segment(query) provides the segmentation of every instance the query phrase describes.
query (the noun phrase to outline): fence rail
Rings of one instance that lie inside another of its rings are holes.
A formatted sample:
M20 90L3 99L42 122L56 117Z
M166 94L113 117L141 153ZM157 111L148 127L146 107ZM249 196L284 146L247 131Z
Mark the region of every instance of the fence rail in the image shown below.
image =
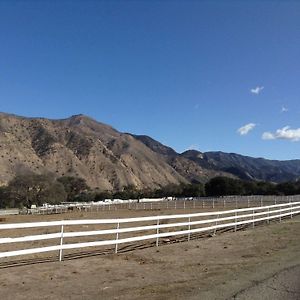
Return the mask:
M210 231L216 233L217 229L232 228L236 231L240 225L251 225L254 227L256 223L264 221L276 220L277 219L281 222L282 218L291 217L300 213L300 201L294 202L273 205L207 212L187 214L166 215L130 218L106 219L70 220L41 222L6 224L0 224L0 232L5 232L8 236L11 230L34 229L59 227L60 230L56 232L14 237L6 236L0 239L0 246L21 243L22 247L25 248L24 243L31 242L58 240L58 244L54 245L32 248L5 251L0 252L0 258L11 257L15 256L33 254L55 251L59 251L59 260L63 260L63 251L66 250L90 247L113 245L117 253L119 244L150 240L155 240L158 247L160 238L172 237L182 235L186 235L189 241L192 234ZM65 229L79 226L100 226L105 227L92 230L68 231ZM89 237L94 236L98 237L96 241L84 241L65 243L70 238ZM98 236L102 236L105 238L100 241ZM137 235L132 236L132 233L140 233ZM113 228L107 228L104 226L113 226Z

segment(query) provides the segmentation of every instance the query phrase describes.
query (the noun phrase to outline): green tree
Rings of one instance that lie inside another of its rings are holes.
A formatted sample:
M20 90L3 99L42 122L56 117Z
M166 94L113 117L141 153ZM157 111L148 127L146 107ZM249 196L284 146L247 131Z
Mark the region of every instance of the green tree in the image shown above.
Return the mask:
M279 194L284 195L293 195L297 193L297 188L296 183L290 182L285 182L277 185L276 188Z
M7 203L6 204L10 207L20 207L25 206L29 208L34 204L37 205L41 205L46 202L48 203L55 204L65 200L66 194L63 187L60 183L56 182L54 176L47 174L40 175L36 174L28 174L26 175L18 175L13 179L9 183L5 191L7 199Z
M107 191L98 192L98 190L95 194L94 201L104 201L106 199L111 199L112 197L112 196L111 192Z
M7 194L8 190L7 187L3 186L1 186L0 189L0 208L13 207L15 207L9 203L9 198L8 200Z
M65 190L67 194L67 201L73 201L76 196L83 192L85 192L89 190L89 188L84 179L79 177L64 176L57 179L57 181L63 185Z
M182 192L181 196L184 197L200 197L205 195L204 185L200 183L196 183L198 184L188 184L183 186Z
M277 189L275 184L269 182L265 182L261 181L256 183L256 194L261 195L277 195L278 193Z
M215 196L234 195L240 195L244 193L244 190L240 180L238 180L226 177L219 176L213 178L208 182L205 185L205 191L207 196Z
M82 192L76 195L73 199L73 201L80 202L90 202L95 200L95 194L91 192L87 191L83 191L85 192Z

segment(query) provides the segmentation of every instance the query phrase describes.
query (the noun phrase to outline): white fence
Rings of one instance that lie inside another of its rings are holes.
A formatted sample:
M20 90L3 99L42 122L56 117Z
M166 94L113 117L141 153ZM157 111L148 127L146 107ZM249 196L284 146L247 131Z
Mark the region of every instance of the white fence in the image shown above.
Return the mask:
M18 215L19 213L19 209L0 209L0 216L13 215Z
M170 197L172 200L163 198L159 199L144 199L136 200L138 199L122 200L118 199L95 202L76 202L78 203L71 202L58 205L51 205L29 209L19 212L22 214L39 214L43 215L50 214L60 214L70 212L70 210L77 210L87 212L109 211L122 210L183 210L215 208L233 208L252 207L293 202L300 201L300 195L286 196L232 196L218 197L178 198L174 199Z
M116 253L118 250L118 245L126 243L134 243L139 241L154 240L158 247L160 239L178 236L186 236L189 241L193 234L212 231L214 234L219 229L227 228L232 228L236 231L240 226L247 225L255 226L256 223L264 221L268 223L272 220L281 220L286 217L292 218L295 215L300 213L300 202L294 202L258 207L198 213L188 214L166 215L131 218L107 219L71 220L26 223L4 224L0 225L1 232L13 230L31 229L46 228L61 228L58 232L12 237L7 236L0 238L0 246L12 244L21 243L23 249L4 251L0 252L0 258L11 257L15 256L33 254L55 251L59 251L59 260L63 260L63 251L73 249L113 245ZM56 240L60 242L55 245L32 248L24 248L24 244L28 242L32 242ZM73 241L66 243L69 238L85 238L93 236L101 236L105 239L85 242L80 241L75 243ZM71 229L80 226L102 226L101 229L89 231L66 231L67 228ZM114 226L107 230L106 226Z

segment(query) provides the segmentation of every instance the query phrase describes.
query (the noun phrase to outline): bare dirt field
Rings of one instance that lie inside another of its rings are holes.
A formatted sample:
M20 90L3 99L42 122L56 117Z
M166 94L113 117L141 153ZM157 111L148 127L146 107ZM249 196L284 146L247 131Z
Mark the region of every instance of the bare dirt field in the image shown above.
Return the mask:
M106 254L102 251L91 250L68 256L61 263L53 259L45 260L23 260L13 266L5 264L0 265L0 291L1 299L148 299L273 299L300 299L300 215L291 219L287 219L280 223L273 222L269 225L258 226L253 229L240 230L236 232L217 232L217 236L200 238L194 240L171 244L165 244L158 247L152 247L148 244L133 249L124 247L118 254ZM113 212L77 213L60 215L40 216L10 216L1 221L7 223L46 220L90 218L105 218L150 215L156 215L155 211ZM177 210L163 213L183 213ZM156 214L162 214L161 210Z

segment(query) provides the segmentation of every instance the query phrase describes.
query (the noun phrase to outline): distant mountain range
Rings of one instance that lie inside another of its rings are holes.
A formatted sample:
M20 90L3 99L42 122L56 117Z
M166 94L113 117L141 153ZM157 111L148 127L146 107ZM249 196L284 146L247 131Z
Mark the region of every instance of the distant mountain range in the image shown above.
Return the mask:
M170 148L147 136L119 132L110 126L96 121L84 115L76 115L66 119L56 120L41 118L27 118L4 113L0 113L0 184L5 184L17 174L25 174L29 172L39 173L50 172L58 176L78 176L84 178L91 187L109 190L116 190L128 185L134 185L138 188L154 188L173 183L205 182L211 178L219 175L245 179L270 181L275 182L292 181L300 179L300 160L279 161L248 157L233 153L209 152L202 153L193 149L180 154Z

